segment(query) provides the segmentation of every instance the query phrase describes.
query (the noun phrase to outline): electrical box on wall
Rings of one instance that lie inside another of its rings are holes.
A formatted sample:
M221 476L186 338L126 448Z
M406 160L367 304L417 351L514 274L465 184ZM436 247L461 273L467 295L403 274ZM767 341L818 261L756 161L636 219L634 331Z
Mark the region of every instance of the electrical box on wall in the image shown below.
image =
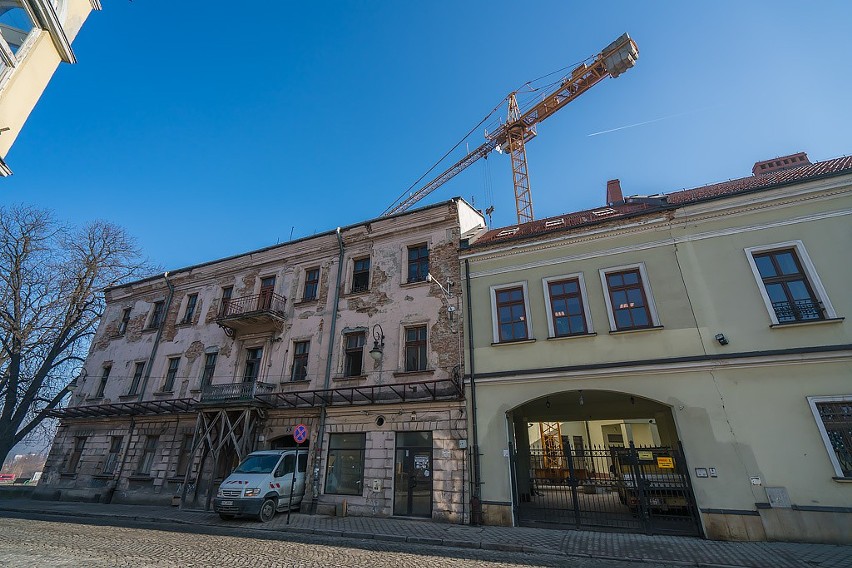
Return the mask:
M380 492L382 488L382 484L380 479L374 479L372 483L372 490L375 492Z
M465 439L460 439L458 442L458 447L461 449L466 449L467 447L467 440Z

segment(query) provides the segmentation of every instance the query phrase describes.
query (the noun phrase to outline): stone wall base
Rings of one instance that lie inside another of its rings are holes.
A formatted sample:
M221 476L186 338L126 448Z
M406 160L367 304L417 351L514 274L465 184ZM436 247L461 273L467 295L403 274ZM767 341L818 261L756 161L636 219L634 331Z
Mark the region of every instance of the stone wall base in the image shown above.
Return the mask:
M729 513L702 513L706 536L713 540L740 541L781 541L847 545L852 544L852 512L838 511L817 511L792 508L761 508L753 514Z

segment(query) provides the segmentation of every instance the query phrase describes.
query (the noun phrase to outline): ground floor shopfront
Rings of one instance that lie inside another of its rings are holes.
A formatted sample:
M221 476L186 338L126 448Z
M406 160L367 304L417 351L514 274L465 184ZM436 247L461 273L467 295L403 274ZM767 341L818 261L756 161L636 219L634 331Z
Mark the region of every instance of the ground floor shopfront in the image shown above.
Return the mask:
M837 476L832 466L836 451L822 441L829 419L821 419L813 401L851 401L848 385L849 361L841 356L816 356L785 361L715 362L711 365L686 365L588 371L487 376L476 379L476 411L482 482L481 489L483 520L487 524L580 528L661 534L700 535L719 540L800 540L843 544L852 541L852 484Z
M464 400L435 400L376 405L280 409L258 402L202 405L189 401L160 404L160 412L148 403L70 412L63 418L36 494L39 498L111 503L179 505L191 509L208 509L221 482L251 450L295 448L294 429L303 423L310 434L302 446L309 449L308 476L302 510L326 514L418 517L454 523L467 522L468 480L467 420Z

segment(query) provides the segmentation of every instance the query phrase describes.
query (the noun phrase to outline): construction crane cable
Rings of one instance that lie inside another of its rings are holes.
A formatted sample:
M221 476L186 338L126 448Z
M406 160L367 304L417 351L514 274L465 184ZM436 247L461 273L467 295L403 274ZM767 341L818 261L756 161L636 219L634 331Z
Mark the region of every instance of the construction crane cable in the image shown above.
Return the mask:
M385 211L383 215L392 209L398 203L405 198L407 194L438 166L454 151L479 128L500 108L506 99L504 98L475 126L449 150L434 164L404 191Z

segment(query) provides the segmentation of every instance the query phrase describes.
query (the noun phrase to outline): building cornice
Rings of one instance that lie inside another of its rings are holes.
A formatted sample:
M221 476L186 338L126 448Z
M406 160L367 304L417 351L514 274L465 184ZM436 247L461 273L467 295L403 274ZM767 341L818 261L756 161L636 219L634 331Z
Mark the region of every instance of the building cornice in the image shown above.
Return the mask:
M808 347L778 350L769 350L728 354L711 354L640 361L629 361L534 369L524 369L487 373L476 373L476 385L527 383L533 380L543 381L573 379L593 379L622 377L626 375L647 375L674 374L774 366L786 366L798 364L845 362L852 360L852 344ZM469 376L464 379L469 382Z
M606 223L597 223L584 230L537 239L529 237L513 242L485 246L485 250L462 251L460 258L478 261L490 260L541 251L563 246L631 235L647 231L676 228L685 222L692 224L716 220L721 217L731 218L770 208L776 209L819 198L831 198L849 193L852 189L849 175L845 175L795 184L754 193L732 195L724 198L666 207L612 220Z

